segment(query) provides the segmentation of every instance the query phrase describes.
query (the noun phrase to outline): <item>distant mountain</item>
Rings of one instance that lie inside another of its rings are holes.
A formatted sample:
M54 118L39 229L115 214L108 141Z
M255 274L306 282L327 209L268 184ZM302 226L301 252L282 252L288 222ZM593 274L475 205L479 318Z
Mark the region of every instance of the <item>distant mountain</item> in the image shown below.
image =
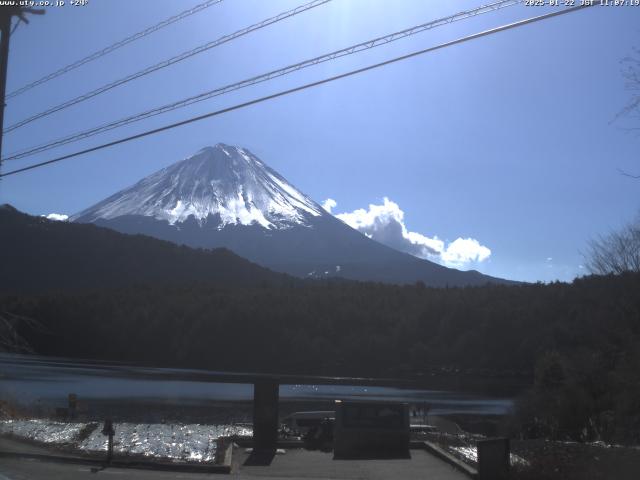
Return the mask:
M192 156L159 171L70 218L75 223L93 223L125 233L140 233L194 247L214 248L225 247L254 262L272 269L301 277L313 278L337 276L349 279L401 283L423 282L432 286L458 286L510 282L480 274L476 271L458 271L402 253L369 239L333 216L246 149L222 144L202 149Z
M133 236L94 226L53 221L24 214L9 205L1 205L0 213L0 292L8 292L75 289L79 288L124 287L136 284L163 285L188 285L199 282L224 286L280 285L295 282L293 278L266 269L241 258L227 249L208 251L193 249L141 235Z

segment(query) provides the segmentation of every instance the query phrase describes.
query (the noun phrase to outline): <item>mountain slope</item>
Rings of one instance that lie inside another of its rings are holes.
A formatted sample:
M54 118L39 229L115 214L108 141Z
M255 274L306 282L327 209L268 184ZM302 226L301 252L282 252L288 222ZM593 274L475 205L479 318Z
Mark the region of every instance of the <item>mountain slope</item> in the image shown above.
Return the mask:
M225 247L254 262L272 269L302 277L317 277L338 276L350 279L400 283L424 282L431 286L478 285L489 282L508 283L473 271L464 272L449 268L399 252L367 238L330 214L246 149L220 144L203 149L194 155L157 172L72 217L73 222L90 222L126 233L141 233L188 246L210 248Z
M109 220L125 215L136 215L163 220L172 225L183 222L191 217L201 223L207 221L208 216L217 215L217 227L221 229L228 225L246 225L257 224L267 229L282 228L303 223L306 216L321 216L324 210L309 198L288 184L286 180L246 150L219 144L214 147L206 147L188 159L174 164L143 179L139 182L73 217L72 221L93 222L99 220Z
M0 207L0 263L2 270L0 277L0 291L7 292L84 288L123 287L135 284L186 285L196 282L202 282L228 286L290 283L293 279L285 275L269 271L244 259L225 249L210 251L196 250L142 235L132 236L95 226L51 221L43 218L26 215L7 205Z

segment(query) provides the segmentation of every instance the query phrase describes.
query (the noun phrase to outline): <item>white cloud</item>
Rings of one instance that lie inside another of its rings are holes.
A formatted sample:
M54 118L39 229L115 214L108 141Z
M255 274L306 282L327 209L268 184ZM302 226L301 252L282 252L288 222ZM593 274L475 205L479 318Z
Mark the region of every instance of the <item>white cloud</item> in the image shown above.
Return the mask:
M68 215L55 213L51 213L47 215L43 215L41 216L45 217L50 220L57 221L67 221L69 217Z
M349 213L334 214L336 217L368 237L393 248L416 256L439 262L444 265L455 267L462 267L473 262L483 262L491 256L491 250L472 238L458 238L452 242L447 243L436 236L430 237L421 233L409 231L405 225L404 214L398 204L385 197L381 205L370 204L368 209L358 209ZM327 199L322 205L330 214L337 204L334 199Z
M471 262L481 262L487 259L491 254L491 250L487 247L480 244L476 239L468 238L458 238L447 246L446 250L441 253L441 256L446 264L461 265Z
M332 209L336 207L337 203L334 199L328 198L322 203L322 207L329 213L332 213Z

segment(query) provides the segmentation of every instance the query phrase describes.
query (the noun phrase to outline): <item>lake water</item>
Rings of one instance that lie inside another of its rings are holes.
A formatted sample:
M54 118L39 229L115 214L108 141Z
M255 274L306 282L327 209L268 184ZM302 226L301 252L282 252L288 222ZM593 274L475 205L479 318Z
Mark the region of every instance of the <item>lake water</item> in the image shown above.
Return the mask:
M126 365L117 363L85 361L70 359L8 354L0 354L0 399L10 403L28 406L38 403L65 406L68 393L76 393L81 400L120 403L127 402L131 403L149 401L161 402L165 407L208 405L224 403L246 403L253 399L253 384L215 382L203 380L193 380L194 376L201 379L211 372L200 370L155 368ZM327 403L336 399L347 400L384 400L408 402L415 405L429 404L429 413L435 415L460 414L504 415L513 407L513 399L509 397L497 397L472 392L347 385L280 385L280 398L282 403Z

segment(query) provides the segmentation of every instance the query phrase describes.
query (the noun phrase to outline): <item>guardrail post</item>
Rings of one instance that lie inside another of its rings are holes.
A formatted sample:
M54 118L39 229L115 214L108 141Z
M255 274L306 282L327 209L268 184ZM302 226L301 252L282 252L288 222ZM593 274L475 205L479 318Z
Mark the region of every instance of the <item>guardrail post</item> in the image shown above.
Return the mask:
M279 424L278 412L279 390L279 382L274 379L262 379L254 383L253 427L253 432L254 450L267 451L275 451L277 447L278 430Z
M477 442L478 472L478 480L498 480L507 478L510 466L510 443L508 438L497 438L493 439L482 440Z
M110 464L113 458L113 438L115 431L113 427L113 421L108 417L105 421L102 432L104 435L108 436L107 454L107 458L106 460L107 464Z

